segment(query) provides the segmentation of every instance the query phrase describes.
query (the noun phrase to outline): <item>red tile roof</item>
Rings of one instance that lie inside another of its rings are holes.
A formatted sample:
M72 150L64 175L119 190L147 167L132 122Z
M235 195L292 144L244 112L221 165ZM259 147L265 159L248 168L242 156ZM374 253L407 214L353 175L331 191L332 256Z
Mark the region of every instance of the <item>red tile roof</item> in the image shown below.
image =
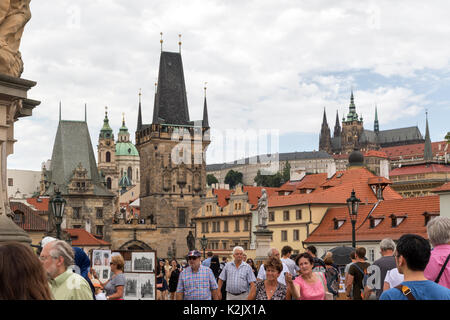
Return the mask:
M47 197L40 197L36 198L30 198L26 199L27 202L34 207L39 211L48 211L49 209L49 198Z
M278 188L267 187L255 186L243 186L243 191L248 193L248 203L252 204L252 209L256 208L258 201L262 194L262 189L265 189L268 197L275 195L278 190Z
M378 177L373 177L368 179L368 183L369 185L378 184L392 184L392 182L384 177L380 177L376 176Z
M100 239L96 238L95 236L83 229L79 228L80 229L65 229L65 231L69 233L72 239L72 245L75 246L108 246L111 244L110 243Z
M356 241L379 241L388 237L397 240L402 234L412 233L420 235L425 238L428 238L425 224L424 212L439 212L439 196L427 196L425 197L409 198L381 201L371 215L374 218L384 218L376 227L372 228L370 226L369 214L375 205L359 205L358 216L356 226ZM350 242L352 230L348 210L346 207L328 209L319 225L304 242L307 243L329 243ZM407 216L397 227L392 227L391 214L398 216ZM334 220L345 220L344 224L338 229L334 229Z
M387 154L384 152L382 151L370 150L364 153L364 157L375 157L384 158L388 158Z
M379 150L386 153L389 159L393 160L397 160L401 158L404 159L409 159L413 157L416 158L423 158L424 154L424 143L420 143L422 144L417 144L398 146L382 148ZM432 142L432 151L433 157L438 156L444 156L445 152L450 153L450 147L446 141L441 141L437 142Z
M441 164L432 163L430 164L423 164L403 166L399 168L396 168L390 172L390 176L396 176L413 174L428 173L433 173L450 172L450 166Z
M33 210L33 208L21 202L10 201L10 207L12 211L16 214L23 214L23 217L18 217L15 219L21 219L21 221L15 223L23 229L28 232L35 231L48 231L48 222L43 218L39 214L43 212Z
M449 182L445 184L432 190L434 192L439 192L450 191L450 182Z
M228 205L228 201L230 197L230 196L233 192L233 190L223 189L213 189L213 192L216 196L218 205L223 208L224 207Z
M269 198L269 207L275 207L286 206L310 203L331 204L345 204L350 195L351 191L355 190L357 197L364 203L373 203L377 202L376 196L368 183L370 178L377 177L365 168L355 168L345 171L338 171L333 177L329 179L316 190L308 194L294 194L283 196L274 196ZM384 189L383 196L386 200L391 199L402 199L401 195L388 186ZM324 186L329 188L324 189Z

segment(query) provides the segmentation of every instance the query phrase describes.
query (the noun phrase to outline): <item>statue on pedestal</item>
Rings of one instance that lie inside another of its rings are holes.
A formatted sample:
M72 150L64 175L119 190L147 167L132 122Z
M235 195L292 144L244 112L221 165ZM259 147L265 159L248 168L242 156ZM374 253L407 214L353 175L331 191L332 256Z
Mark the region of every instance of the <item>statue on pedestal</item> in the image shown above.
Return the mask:
M192 235L192 231L189 231L189 233L186 239L187 239L187 246L189 251L191 251L195 249L195 239L193 233Z
M261 229L265 229L267 228L268 210L268 202L267 193L265 189L262 189L262 194L258 201L257 209L258 217L258 225Z
M20 77L23 71L23 63L19 49L21 38L26 24L31 18L31 14L29 5L32 0L2 0L0 3L0 73L6 74L15 77Z

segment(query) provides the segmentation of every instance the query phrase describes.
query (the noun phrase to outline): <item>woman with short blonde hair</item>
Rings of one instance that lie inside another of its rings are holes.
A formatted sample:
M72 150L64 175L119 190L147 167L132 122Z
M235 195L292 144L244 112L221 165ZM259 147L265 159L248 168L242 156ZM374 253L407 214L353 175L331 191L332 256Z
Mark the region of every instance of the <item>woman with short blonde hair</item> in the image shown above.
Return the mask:
M123 300L124 288L126 281L125 277L123 273L124 269L124 258L119 254L111 257L110 268L111 266L111 278L104 283L100 282L100 283L106 292L106 300ZM94 269L93 274L94 278L98 280L98 276Z

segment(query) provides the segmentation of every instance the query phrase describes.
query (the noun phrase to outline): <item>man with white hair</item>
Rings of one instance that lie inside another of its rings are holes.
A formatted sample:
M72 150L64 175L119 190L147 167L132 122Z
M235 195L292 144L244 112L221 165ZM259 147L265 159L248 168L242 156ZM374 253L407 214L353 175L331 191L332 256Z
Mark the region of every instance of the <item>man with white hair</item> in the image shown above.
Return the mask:
M40 259L49 277L49 285L55 300L93 300L93 297L91 289L87 281L81 276L73 272L69 266L74 265L74 252L71 246L64 241L60 240L54 240L45 244L40 255Z
M221 289L224 281L226 281L226 300L246 300L251 289L255 285L256 279L252 269L250 265L243 261L244 253L244 249L237 245L233 250L234 261L227 263L220 274L218 282L219 294L221 294Z
M427 233L433 247L429 261L424 272L425 277L429 280L433 281L444 287L450 289L450 218L441 216L435 218L428 222L427 227Z
M393 240L389 238L384 238L380 243L380 252L382 257L376 260L372 265L378 266L380 270L380 282L375 284L376 294L377 301L381 295L383 291L383 285L388 271L397 268L394 256L395 244Z
M275 248L270 248L267 254L269 258L274 257L278 259L282 262L283 268L282 272L280 274L277 280L278 280L281 284L286 285L285 277L285 273L290 271L286 264L281 261L279 251ZM262 263L258 273L257 280L264 280L266 279L266 275L264 265Z

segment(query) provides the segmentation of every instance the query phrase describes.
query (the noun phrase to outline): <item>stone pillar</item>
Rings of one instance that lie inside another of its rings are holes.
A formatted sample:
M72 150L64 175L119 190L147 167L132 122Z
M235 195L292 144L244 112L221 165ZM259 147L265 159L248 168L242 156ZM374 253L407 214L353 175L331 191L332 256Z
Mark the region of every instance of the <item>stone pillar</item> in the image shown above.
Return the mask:
M272 236L273 232L267 229L263 229L259 228L258 230L254 232L255 236L256 253L255 260L255 264L259 264L259 262L264 262L268 257L267 253L271 247L270 244L272 240Z
M27 243L31 243L31 239L24 230L17 226L12 219L14 215L10 210L7 192L7 156L13 153L13 145L16 141L14 138L14 123L19 117L31 116L33 108L41 103L35 100L27 99L27 91L32 87L36 85L36 82L31 81L2 74L0 74L0 243L10 241L17 241Z

